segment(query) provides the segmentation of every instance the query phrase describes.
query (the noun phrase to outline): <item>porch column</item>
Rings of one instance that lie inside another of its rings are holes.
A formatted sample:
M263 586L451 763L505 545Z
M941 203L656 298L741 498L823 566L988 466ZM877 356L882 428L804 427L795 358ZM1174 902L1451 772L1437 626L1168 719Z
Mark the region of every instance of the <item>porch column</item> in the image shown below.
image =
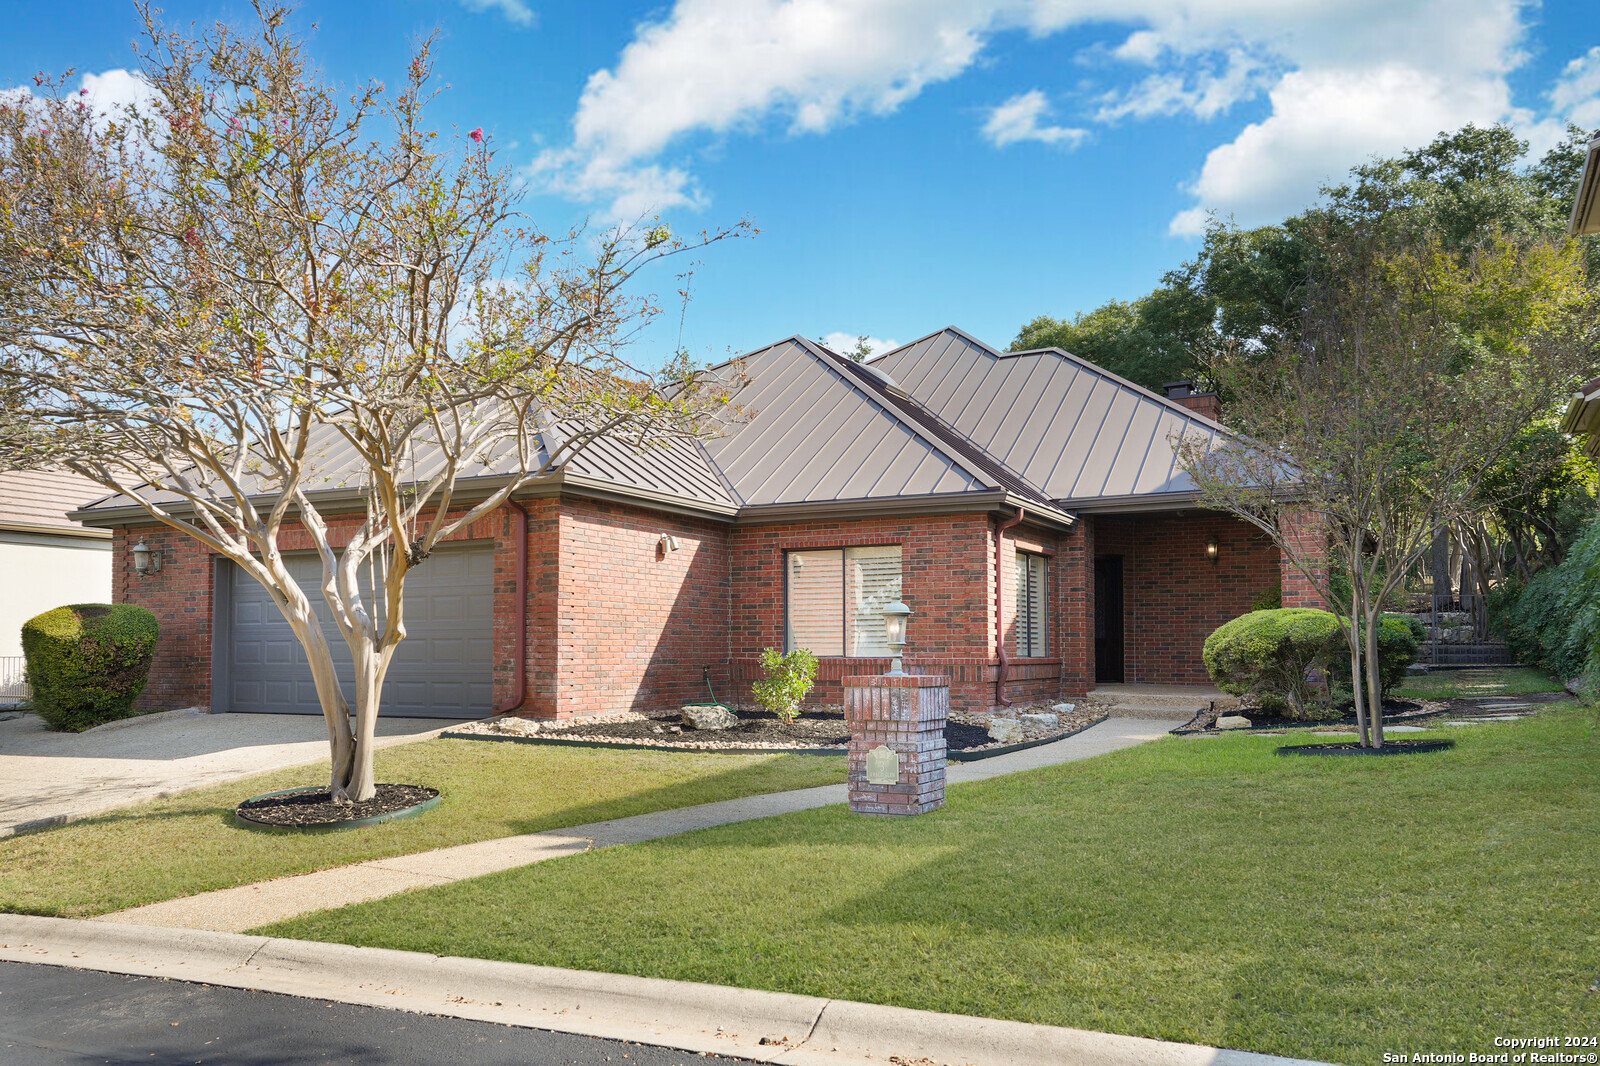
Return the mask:
M1287 540L1302 557L1318 560L1315 569L1325 573L1328 539L1323 517L1308 511L1295 511L1287 514L1282 518L1280 526ZM1322 595L1302 572L1280 553L1281 604L1286 608L1293 607L1327 609L1327 605Z
M1054 630L1055 653L1062 660L1060 696L1067 697L1086 695L1095 682L1094 603L1094 526L1092 517L1083 516L1060 538L1056 566L1055 619L1046 621Z

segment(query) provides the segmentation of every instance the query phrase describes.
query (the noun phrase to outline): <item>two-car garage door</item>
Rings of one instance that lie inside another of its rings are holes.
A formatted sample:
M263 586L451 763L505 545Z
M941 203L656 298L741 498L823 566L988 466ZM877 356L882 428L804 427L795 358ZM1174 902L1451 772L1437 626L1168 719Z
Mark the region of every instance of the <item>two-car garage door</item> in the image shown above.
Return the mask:
M491 546L474 546L437 551L407 576L405 608L408 635L396 651L382 693L382 712L394 716L476 718L492 714L493 608L494 555ZM226 580L227 660L220 681L231 711L321 714L306 656L286 621L263 587L237 567L229 565ZM353 669L346 645L329 618L320 593L321 565L314 554L285 556L289 567L319 613L348 702L354 707Z

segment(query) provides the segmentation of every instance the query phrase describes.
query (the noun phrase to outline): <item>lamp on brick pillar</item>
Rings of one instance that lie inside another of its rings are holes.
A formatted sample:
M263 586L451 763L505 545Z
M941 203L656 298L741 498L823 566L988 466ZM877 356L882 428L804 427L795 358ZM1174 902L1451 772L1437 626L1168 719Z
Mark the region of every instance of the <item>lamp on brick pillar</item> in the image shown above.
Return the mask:
M906 643L907 618L914 612L905 604L897 600L886 606L883 612L886 630L886 641L893 657L892 665L886 676L905 676L902 666L901 651Z
M159 573L162 567L163 553L159 550L151 550L142 539L131 548L131 552L135 571L142 576L154 573Z

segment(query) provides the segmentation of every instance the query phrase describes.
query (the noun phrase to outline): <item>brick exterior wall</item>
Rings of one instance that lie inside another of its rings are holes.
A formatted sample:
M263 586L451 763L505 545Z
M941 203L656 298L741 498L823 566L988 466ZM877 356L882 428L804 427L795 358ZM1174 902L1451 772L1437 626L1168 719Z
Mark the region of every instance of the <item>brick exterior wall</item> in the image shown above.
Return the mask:
M1201 653L1204 640L1219 625L1250 610L1254 598L1280 581L1279 553L1266 535L1237 519L1215 512L1194 511L1180 515L1093 516L1093 550L1096 556L1123 556L1125 680L1131 683L1210 684ZM1206 538L1215 535L1219 542L1219 555L1214 562L1205 557ZM1089 649L1092 670L1092 627Z
M553 711L560 718L622 709L653 710L708 698L702 672L709 666L718 697L728 699L729 538L726 524L607 503L568 498L561 505L559 541L560 590L556 634L558 688ZM661 551L660 539L669 534L677 539L679 551Z
M908 671L949 676L952 709L984 709L996 705L994 545L998 520L987 513L734 525L619 504L569 498L529 500L525 715L562 718L622 709L657 710L706 697L702 671L709 665L718 698L748 704L761 648L784 644L786 551L900 544L903 598L913 609L904 661ZM1190 511L1184 515L1086 516L1062 535L1025 523L1006 532L1002 550L1003 633L1010 660L1004 696L1017 702L1079 696L1094 686L1093 561L1099 554L1124 556L1127 681L1207 683L1199 648L1210 630L1248 609L1253 598L1280 577L1278 554L1265 537L1228 516ZM154 609L164 628L143 706L154 709L210 704L214 560L201 544L167 528L147 525L115 531L115 598ZM506 507L481 519L452 539L490 541L495 552L494 706L504 709L515 698L516 563L514 514ZM1015 657L1015 550L1043 553L1047 561L1047 657ZM841 704L844 677L887 670L888 659L823 658L811 704ZM141 538L165 555L162 573L141 578L132 571L128 547ZM310 548L305 535L291 531L282 538L284 551ZM1222 549L1215 564L1205 559L1204 544L1215 533ZM354 519L331 523L341 544ZM678 552L658 549L664 533L677 538ZM1289 573L1282 574L1286 606L1293 588Z
M1328 538L1320 517L1306 512L1291 513L1282 520L1281 530L1286 540L1294 547L1294 551L1304 559L1317 562L1313 570L1323 570L1326 566ZM1307 576L1285 558L1281 566L1282 606L1327 609L1326 600Z

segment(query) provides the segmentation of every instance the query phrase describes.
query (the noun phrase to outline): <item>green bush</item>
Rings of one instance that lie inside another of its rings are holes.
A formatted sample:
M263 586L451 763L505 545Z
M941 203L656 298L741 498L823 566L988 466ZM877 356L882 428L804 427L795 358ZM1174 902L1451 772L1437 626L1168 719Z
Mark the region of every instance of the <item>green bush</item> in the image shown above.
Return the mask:
M1378 651L1378 665L1381 693L1385 698L1406 679L1408 667L1416 661L1420 646L1427 634L1426 628L1416 616L1401 614L1385 614L1380 617L1377 637ZM1350 659L1347 645L1341 645L1339 682L1347 689L1350 679Z
M1586 527L1559 565L1539 571L1524 587L1511 586L1490 594L1491 624L1505 639L1515 662L1547 670L1562 679L1600 674L1595 652L1600 643L1600 536L1600 521Z
M1255 595L1251 604L1251 612L1257 611L1278 609L1282 608L1282 590L1280 582L1275 582Z
M783 656L774 648L763 649L759 662L766 676L753 683L753 694L760 705L786 721L792 721L799 716L801 703L813 686L819 663L814 654L807 649L798 648Z
M149 610L132 605L79 604L60 607L32 618L22 626L22 641L34 709L52 729L79 732L96 725L134 715L133 704L145 688L160 628L154 615Z
M1295 718L1309 718L1323 702L1323 686L1307 677L1314 671L1325 671L1329 660L1341 643L1338 619L1327 611L1305 608L1252 611L1223 625L1206 638L1202 657L1210 676L1222 691L1241 696L1252 695L1263 709Z

